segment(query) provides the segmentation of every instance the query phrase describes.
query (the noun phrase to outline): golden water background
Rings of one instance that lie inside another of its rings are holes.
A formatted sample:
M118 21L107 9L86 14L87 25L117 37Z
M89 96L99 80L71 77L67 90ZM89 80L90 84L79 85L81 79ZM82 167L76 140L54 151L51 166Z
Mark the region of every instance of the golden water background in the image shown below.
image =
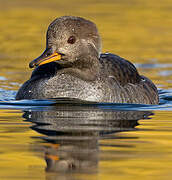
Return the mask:
M28 67L28 63L43 52L45 45L45 36L47 28L51 21L60 16L67 15L80 16L91 20L96 23L102 38L103 44L102 52L109 52L117 54L131 61L140 67L139 72L152 79L159 88L171 90L172 86L172 0L75 0L32 0L28 1L24 0L0 0L0 65L1 69L0 74L0 89L16 91L22 83L29 78L31 71ZM53 174L45 172L45 165L44 156L41 150L42 146L41 140L32 137L40 136L37 132L30 129L31 123L24 121L21 110L12 110L0 109L0 179L4 180L33 179L37 180L74 179L99 179L104 180L117 179L122 180L139 179L164 180L172 178L172 115L170 111L154 111L155 115L151 115L152 119L139 121L140 125L135 128L142 130L140 131L122 132L115 135L119 138L108 141L103 139L98 144L112 144L115 146L100 146L100 159L97 172L92 174L85 174L79 173L62 175ZM150 64L149 68L142 68L139 64Z
M172 24L171 11L172 7L171 0L128 0L120 1L116 0L98 1L91 0L83 1L84 0L70 1L66 0L60 1L52 0L48 1L42 0L33 1L13 0L8 0L6 1L0 0L0 20L1 24L0 29L1 34L0 39L1 44L0 49L1 67L4 67L1 73L5 73L10 70L14 72L13 76L7 75L9 80L22 83L23 79L27 79L31 71L28 67L28 63L33 59L42 53L45 47L45 36L47 28L51 21L60 16L67 15L81 16L94 21L97 25L103 41L103 52L110 52L115 53L134 62L143 63L170 63L171 59L172 33ZM157 76L157 69L152 72L143 72L155 81L155 83L165 85L165 88L169 88L170 84L165 81L165 78Z

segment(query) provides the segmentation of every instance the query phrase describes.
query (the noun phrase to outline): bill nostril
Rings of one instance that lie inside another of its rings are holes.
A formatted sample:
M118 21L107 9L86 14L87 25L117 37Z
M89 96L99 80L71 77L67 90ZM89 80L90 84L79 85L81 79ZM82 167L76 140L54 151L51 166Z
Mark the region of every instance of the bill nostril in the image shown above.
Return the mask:
M47 53L46 56L47 57L51 55L51 53Z

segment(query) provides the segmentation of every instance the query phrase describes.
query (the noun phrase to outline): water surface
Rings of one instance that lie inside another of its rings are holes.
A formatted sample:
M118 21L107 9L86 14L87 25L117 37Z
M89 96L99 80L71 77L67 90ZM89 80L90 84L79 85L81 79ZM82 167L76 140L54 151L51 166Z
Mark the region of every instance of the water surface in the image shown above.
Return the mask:
M63 179L61 180L114 179L171 179L172 155L172 53L172 20L171 13L172 5L170 0L160 1L162 0L129 0L123 1L115 0L99 1L93 0L83 1L79 0L70 2L66 0L60 1L51 0L47 1L42 0L32 1L14 0L12 1L8 0L4 1L0 0L0 20L1 24L0 29L1 34L0 39L1 43L0 50L0 143L0 179L4 180L8 180L12 179L17 180L21 179L50 180ZM133 62L136 66L141 74L147 76L159 87L160 105L150 105L94 103L89 103L77 101L71 101L70 99L19 101L15 101L15 95L17 90L25 80L29 78L31 71L28 67L28 63L42 52L45 47L45 35L48 24L55 18L64 15L75 15L84 17L90 19L96 23L99 29L103 42L103 52L110 52L115 53Z

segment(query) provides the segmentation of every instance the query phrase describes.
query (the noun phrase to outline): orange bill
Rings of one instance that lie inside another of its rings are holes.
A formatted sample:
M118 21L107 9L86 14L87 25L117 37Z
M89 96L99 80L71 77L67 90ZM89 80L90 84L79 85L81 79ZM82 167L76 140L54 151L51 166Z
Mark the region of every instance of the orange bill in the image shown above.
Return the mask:
M56 61L61 59L61 55L55 52L56 53L54 53L51 55L39 61L41 62L37 65L41 65L46 64L51 62Z
M56 52L52 54L47 56L47 52L46 50L43 54L31 62L30 61L29 67L32 68L36 66L38 66L46 64L52 62L57 61L61 59L61 54L60 54Z
M59 157L55 155L46 155L45 157L48 159L55 160L53 161L58 161L59 159Z

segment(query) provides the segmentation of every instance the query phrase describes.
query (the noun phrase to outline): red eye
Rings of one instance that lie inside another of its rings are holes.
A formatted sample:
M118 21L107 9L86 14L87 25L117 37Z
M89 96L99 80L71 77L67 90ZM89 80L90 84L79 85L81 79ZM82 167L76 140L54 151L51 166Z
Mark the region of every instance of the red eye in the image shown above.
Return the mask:
M70 44L74 44L76 40L75 36L70 36L68 40L66 41Z

